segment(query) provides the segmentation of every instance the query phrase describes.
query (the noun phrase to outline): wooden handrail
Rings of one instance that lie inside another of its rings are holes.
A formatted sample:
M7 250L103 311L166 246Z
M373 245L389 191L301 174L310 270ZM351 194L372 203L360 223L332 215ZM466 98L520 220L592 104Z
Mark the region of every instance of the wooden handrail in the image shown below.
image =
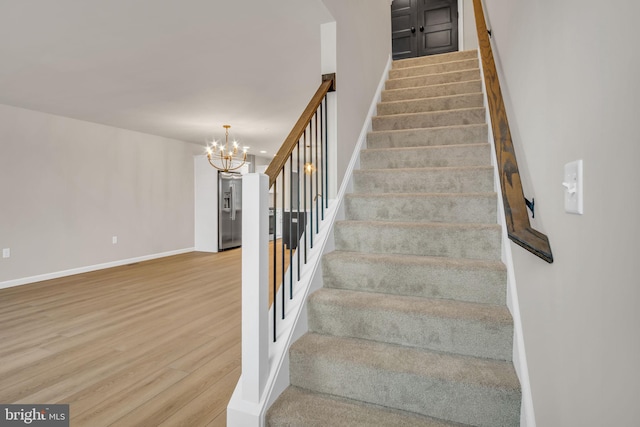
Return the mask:
M298 120L265 171L265 173L269 178L269 189L273 186L280 172L285 165L291 153L293 152L310 121L316 112L326 94L331 91L335 91L335 73L322 75L322 83L314 95Z
M487 94L489 111L491 118L497 160L508 234L509 238L517 244L551 264L553 259L549 241L546 235L532 228L530 224L515 153L508 123L506 111L502 95L490 42L481 0L474 0L474 7L480 53L482 61L484 77Z

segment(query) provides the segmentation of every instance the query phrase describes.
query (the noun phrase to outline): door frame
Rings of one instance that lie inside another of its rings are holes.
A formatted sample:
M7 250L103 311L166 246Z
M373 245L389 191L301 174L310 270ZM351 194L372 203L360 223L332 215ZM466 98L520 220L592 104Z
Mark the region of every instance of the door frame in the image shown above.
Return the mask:
M458 50L463 52L464 48L464 10L464 0L457 0L458 6Z

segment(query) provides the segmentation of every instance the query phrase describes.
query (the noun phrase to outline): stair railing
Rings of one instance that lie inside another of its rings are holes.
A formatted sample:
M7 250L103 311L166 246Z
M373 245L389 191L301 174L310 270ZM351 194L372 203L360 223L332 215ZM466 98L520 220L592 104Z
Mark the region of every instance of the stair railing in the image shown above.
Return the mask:
M335 90L335 74L322 75L322 83L267 168L264 174L247 174L243 176L242 319L242 374L228 408L228 416L244 425L252 425L261 415L256 413L252 422L244 418L256 408L265 408L266 384L271 384L279 369L277 365L286 351L286 342L292 333L295 317L300 315L305 287L314 273L304 265L317 266L319 245L315 240L326 241L326 233L322 222L329 207L328 116L327 94Z
M274 235L272 255L271 284L273 299L272 340L277 341L277 320L286 318L286 294L293 300L293 283L300 280L301 265L308 262L308 250L314 248L314 236L318 233L320 223L328 206L328 172L327 153L328 149L327 132L327 93L335 90L335 74L323 75L322 83L287 137L265 172L269 179L270 194L273 194L272 209L277 212L280 208L282 224L278 224L274 217ZM287 282L290 289L283 289L280 293L281 300L279 310L276 298L279 286ZM279 232L282 237L279 242L275 237ZM289 278L285 278L287 271ZM279 243L280 250L276 247Z
M527 202L524 195L514 148L507 117L489 37L490 33L487 29L483 8L481 0L474 0L474 8L480 53L483 71L496 154L508 235L512 241L549 263L553 263L553 257L547 236L531 227L527 210Z

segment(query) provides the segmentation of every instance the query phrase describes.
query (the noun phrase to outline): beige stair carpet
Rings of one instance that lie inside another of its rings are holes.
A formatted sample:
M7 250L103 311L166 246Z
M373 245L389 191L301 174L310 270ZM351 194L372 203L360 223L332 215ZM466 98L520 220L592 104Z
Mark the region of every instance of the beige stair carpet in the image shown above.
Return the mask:
M345 197L346 219L334 225L336 250L322 257L324 287L310 296L308 303L309 331L290 348L290 386L267 411L268 426L519 426L521 393L512 361L513 322L506 305L506 272L501 260L501 229L497 224L496 198L476 50L397 61L392 66L365 149L360 154L361 169L354 172L352 193Z

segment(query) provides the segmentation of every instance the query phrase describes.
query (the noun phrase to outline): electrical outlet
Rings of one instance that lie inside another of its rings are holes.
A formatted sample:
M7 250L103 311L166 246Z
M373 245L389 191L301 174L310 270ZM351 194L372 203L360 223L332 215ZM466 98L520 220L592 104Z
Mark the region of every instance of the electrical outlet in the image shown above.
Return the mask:
M2 257L5 258L10 258L10 248L4 248L2 251Z
M118 238L117 236L113 236L112 239L112 244L117 244L118 242Z

